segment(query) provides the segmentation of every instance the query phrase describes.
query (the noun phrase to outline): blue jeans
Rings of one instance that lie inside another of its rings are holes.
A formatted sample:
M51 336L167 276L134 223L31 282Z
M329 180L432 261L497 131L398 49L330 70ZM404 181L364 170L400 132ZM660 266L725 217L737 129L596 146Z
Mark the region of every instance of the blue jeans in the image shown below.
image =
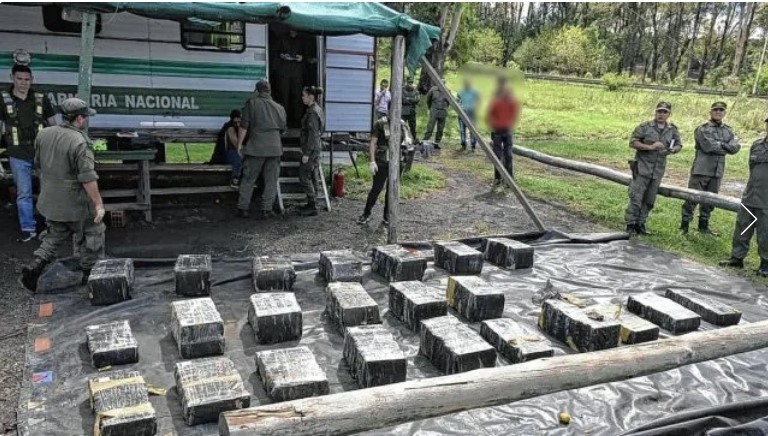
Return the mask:
M513 165L513 156L512 147L514 139L514 133L510 131L504 132L497 132L490 134L493 142L493 150L495 155L499 159L510 175L514 178ZM495 180L499 181L501 180L501 176L498 170L494 169L495 176Z
M240 179L241 177L242 159L237 151L233 149L229 149L226 151L225 158L226 162L232 166L232 179Z
M459 126L460 136L462 148L466 148L467 140L467 134L468 126L465 125L461 117L459 117ZM476 119L474 111L465 109L464 111L472 122L474 124ZM471 142L472 149L475 149L477 141L474 135L472 135Z
M17 207L20 226L22 232L36 232L36 221L34 216L33 193L33 163L30 161L9 157L10 165L12 171L17 192Z

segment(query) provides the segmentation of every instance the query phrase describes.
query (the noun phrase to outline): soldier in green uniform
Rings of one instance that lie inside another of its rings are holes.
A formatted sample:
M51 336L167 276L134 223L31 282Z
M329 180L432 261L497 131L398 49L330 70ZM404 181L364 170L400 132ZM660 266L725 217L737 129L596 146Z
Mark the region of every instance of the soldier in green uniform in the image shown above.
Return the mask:
M757 234L758 251L761 261L757 274L763 277L768 277L768 135L752 143L749 158L750 176L741 200L742 206L737 214L737 220L732 239L732 251L730 259L720 262L721 266L744 268L743 259L747 256L753 234ZM765 118L766 129L768 132L768 118ZM752 214L758 219L752 224L755 219ZM749 211L745 210L745 206Z
M698 127L695 131L695 145L696 153L688 185L689 188L718 194L725 167L725 156L735 154L740 150L741 146L731 127L723 122L727 106L725 102L716 102L711 106L710 121ZM709 228L709 218L714 207L709 205L700 205L698 229L702 234L716 236ZM684 234L688 233L689 224L692 220L696 206L695 202L687 200L682 207L682 216L680 231Z
M646 227L647 218L654 206L657 193L666 169L667 155L679 152L683 146L677 127L668 121L671 111L671 104L664 102L659 102L656 107L654 120L643 123L636 127L629 142L629 146L636 150L635 159L630 162L633 178L629 188L629 204L625 212L626 230L630 235L643 234L649 234Z
M411 134L416 134L416 120L417 108L420 98L418 91L414 85L414 78L409 76L403 89L402 100L402 119L408 123Z
M315 180L318 174L319 160L322 149L321 137L324 126L324 112L317 102L323 92L322 88L311 86L304 88L302 92L302 101L308 107L301 121L300 144L302 155L299 171L299 181L307 196L307 204L302 207L300 211L303 215L312 216L317 215Z
M286 112L284 108L273 100L271 96L271 88L267 80L260 80L256 85L256 91L246 103L242 111L242 119L238 134L238 150L243 159L242 174L239 189L238 216L245 218L249 216L249 210L255 183L263 173L264 187L261 208L261 217L265 218L274 216L272 209L276 197L282 151L281 135L287 128Z
M60 105L63 121L62 125L45 128L38 134L35 143L35 165L41 172L41 191L37 207L48 222L48 231L41 245L34 253L34 260L22 269L22 284L31 291L36 291L37 281L45 266L55 259L60 248L71 243L76 236L76 251L79 252L84 284L98 258L104 256L105 226L102 222L105 210L98 188L98 177L94 168L94 155L91 141L85 132L89 118L96 113L82 100L70 97Z
M439 144L441 142L444 131L445 123L447 115L447 110L449 105L448 98L436 84L429 91L426 97L427 105L430 110L429 119L424 138L425 141L430 139L436 124L437 126L437 131L435 135L436 144L435 148L440 149Z

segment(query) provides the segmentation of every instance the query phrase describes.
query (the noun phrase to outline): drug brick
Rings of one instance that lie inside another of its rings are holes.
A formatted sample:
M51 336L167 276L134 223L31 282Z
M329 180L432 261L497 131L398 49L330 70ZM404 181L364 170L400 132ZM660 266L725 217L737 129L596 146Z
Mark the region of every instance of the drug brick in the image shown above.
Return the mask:
M331 322L339 328L342 333L346 327L368 324L381 324L378 305L365 290L361 284L352 282L334 282L329 284L326 289L326 311Z
M483 240L481 248L484 253L485 259L500 267L508 269L524 269L533 267L534 257L534 249L532 246L506 238L488 238Z
M174 269L176 292L178 295L189 296L205 296L210 295L210 277L212 270L211 255L180 255L177 259Z
M392 335L381 325L366 325L347 328L345 336L343 354L352 375L357 381L358 385L362 388L377 386L406 381L407 363L405 356Z
M187 359L212 355L223 354L225 348L224 327L223 321L211 298L198 298L171 302L172 322L172 333L182 357Z
M480 335L501 354L513 363L519 363L541 358L553 356L554 352L550 342L541 334L537 331L513 320L508 318L498 318L483 321L480 326Z
M269 344L301 339L302 333L302 311L297 301L294 293L281 292L279 293L259 293L251 295L248 319L255 333L256 341L261 344Z
M667 289L665 296L669 299L694 312L701 316L704 321L719 326L727 326L739 324L741 317L741 312L733 307L697 293L690 289Z
M419 252L414 251L410 251L399 245L388 245L376 247L373 252L373 256L371 268L373 272L383 277L390 282L416 280L421 280L427 267L427 258Z
M617 304L600 304L602 305L590 306L589 309L603 315L606 319L618 321L621 326L620 337L622 343L629 344L634 344L657 340L659 336L659 327L652 323L630 312L627 308Z
M234 364L228 357L215 357L178 362L175 371L176 388L181 399L182 413L185 422L189 425L194 425L211 422L218 422L219 413L250 407L250 395L245 388L243 381Z
M114 371L112 372L104 373L90 379L88 383L90 402L95 415L94 429L98 429L98 433L102 436L154 436L157 431L157 417L154 409L149 401L146 383L138 371Z
M91 358L92 363L95 368L100 368L117 365L135 363L139 361L138 345L133 335L128 320L122 320L105 324L93 325L87 326L85 330L86 334L87 344Z
M256 362L257 370L266 392L272 400L278 402L299 399L314 396L329 394L329 384L324 371L320 367L311 351L305 346L292 348L269 350L256 353Z
M419 331L421 320L447 315L447 304L445 296L439 289L425 284L419 281L391 282L389 289L389 310L396 318L405 323L407 327L413 331Z
M420 335L420 354L425 356L441 371L447 374L453 374L481 368L495 366L496 358L496 353L493 347L486 342L474 331L451 315L423 320Z
M601 350L618 347L620 339L621 325L616 321L608 319L588 308L582 309L564 301L551 299L543 301L538 323L540 328L558 340L562 341L575 351L584 352Z
M322 251L319 263L319 275L324 278L327 283L338 281L345 282L362 282L362 261L352 250L338 250L334 251Z
M674 334L684 333L698 329L701 320L700 316L669 299L660 296L652 292L647 292L637 295L633 295L628 298L627 309L632 312Z
M290 258L263 256L254 258L252 265L254 287L258 291L291 291L296 280L296 274Z
M448 282L446 297L449 306L453 307L459 314L471 322L481 321L485 319L500 318L503 313L505 298L502 290L495 288L481 278L473 276L450 276Z
M484 254L462 243L451 241L435 242L433 246L434 248L434 265L446 270L453 275L469 275L480 274L482 270L484 261Z
M134 283L134 269L132 259L105 259L97 261L94 266L88 279L89 296L92 305L108 305L125 301L131 298L131 293Z

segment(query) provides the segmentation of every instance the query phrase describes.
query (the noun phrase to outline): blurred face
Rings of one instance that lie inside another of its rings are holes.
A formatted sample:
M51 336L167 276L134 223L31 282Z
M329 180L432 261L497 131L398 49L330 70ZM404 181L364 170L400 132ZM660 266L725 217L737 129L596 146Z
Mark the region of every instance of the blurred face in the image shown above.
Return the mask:
M710 114L713 121L722 121L724 118L726 113L725 109L720 108L716 108L711 110Z
M470 89L471 87L471 82L470 84L469 80L465 80L464 83L464 88L466 89Z
M670 111L666 109L661 108L656 110L655 115L655 121L658 123L666 123L670 115Z
M380 84L380 89L382 90L386 90L388 87L388 82L386 81L382 81Z
M82 130L88 127L89 123L89 118L88 116L78 115L75 119L73 123L77 128Z
M31 74L26 72L17 72L11 76L12 80L15 90L25 94L29 91L33 79Z
M302 100L303 103L308 106L315 102L315 97L311 94L305 91L303 91L301 96Z
M233 117L232 120L233 123L237 125L239 125L241 122L241 117Z

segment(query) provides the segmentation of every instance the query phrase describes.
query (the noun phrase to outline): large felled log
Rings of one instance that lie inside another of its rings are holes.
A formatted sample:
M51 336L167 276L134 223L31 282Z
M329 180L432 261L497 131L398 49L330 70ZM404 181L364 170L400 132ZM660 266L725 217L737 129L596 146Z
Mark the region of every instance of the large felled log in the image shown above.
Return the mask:
M516 145L512 147L514 153L545 164L595 176L624 185L629 186L632 180L631 175L601 166L552 156ZM691 200L697 203L704 204L735 212L740 209L740 200L732 197L664 184L659 187L659 194L667 197L685 200Z
M234 436L257 435L339 435L374 429L480 407L488 407L557 392L647 375L695 363L768 347L768 320L756 323L741 325L602 351L568 355L451 375L401 383L223 413L219 422L220 434Z

